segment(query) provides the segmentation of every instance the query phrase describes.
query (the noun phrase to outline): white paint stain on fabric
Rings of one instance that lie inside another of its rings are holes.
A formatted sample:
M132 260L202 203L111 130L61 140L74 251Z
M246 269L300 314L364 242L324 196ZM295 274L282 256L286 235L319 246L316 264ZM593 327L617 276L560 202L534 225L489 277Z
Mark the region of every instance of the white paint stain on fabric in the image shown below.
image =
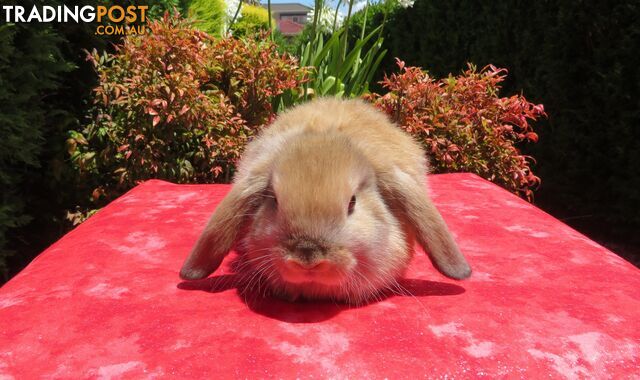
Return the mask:
M526 351L535 358L547 361L557 373L567 379L603 377L610 377L606 367L612 363L628 361L637 358L640 351L640 345L628 339L618 340L606 334L594 330L582 333L556 338L562 349L562 354L553 353L531 348Z
M477 189L491 189L495 188L495 186L484 182L485 181L479 180L462 180L458 182L458 183L468 188Z
M558 266L554 263L545 262L545 266L544 270L529 266L520 268L518 269L517 276L513 279L519 283L530 283L537 280L545 279L545 273L558 270Z
M446 324L440 325L430 325L429 327L436 336L440 338L446 336L455 336L459 334L458 327L461 326L459 323L451 322Z
M175 200L175 202L180 203L199 197L199 193L197 192L183 192L179 193Z
M139 197L130 195L125 195L124 197L119 200L117 200L111 203L116 203L133 204L138 203L142 201Z
M144 363L137 361L130 361L126 362L103 366L97 368L97 370L90 371L90 376L96 376L98 379L103 380L117 379L122 377L125 374L137 368L141 369L144 367Z
M58 365L55 372L49 375L47 375L48 378L57 379L71 378L72 376L73 370L69 365L65 364L58 364Z
M480 340L476 339L471 332L464 330L460 323L452 322L442 325L430 325L429 327L433 334L438 338L453 337L461 338L468 345L463 348L470 356L477 358L483 358L491 356L495 349L495 345L493 342Z
M529 236L531 237L538 238L546 238L550 236L550 234L546 232L542 231L537 231L531 228L525 226L519 225L513 225L509 226L504 227L507 231L512 232L524 233Z
M84 291L85 294L90 296L99 298L116 299L120 299L124 293L129 292L129 289L125 287L112 286L106 283L99 283L94 286Z
M570 257L570 261L575 264L580 265L585 265L590 263L590 260L586 257L585 256L584 251L580 250L571 250L569 251Z
M549 361L553 369L562 376L568 379L589 378L589 374L586 368L578 363L579 356L573 351L565 352L561 355L546 352L536 349L530 349L526 351L535 358Z
M71 297L73 292L71 287L67 285L60 285L52 288L49 296L54 298L61 299L67 298Z
M191 343L185 340L179 339L181 340L177 340L175 344L170 348L173 350L178 350L191 347Z
M1 361L0 362L0 380L13 380L16 378L15 377L9 374L8 371L8 366L5 362Z
M171 192L167 193L158 194L157 198L161 198L157 202L150 207L145 213L145 215L153 217L163 213L167 210L175 209L181 207L185 202L192 203L194 199L198 199L202 196L197 192L187 192L183 193L179 192L178 193Z
M125 239L126 244L120 244L114 245L110 242L106 242L121 253L126 255L130 255L145 261L152 263L158 263L162 260L156 255L166 247L166 242L157 234L138 232L129 233Z
M9 296L4 296L0 298L0 309L8 308L9 307L20 304L24 303L24 300L20 297L19 297L8 295Z
M600 349L599 341L602 334L597 332L590 332L582 334L570 336L567 339L577 345L584 359L591 364L595 364L601 356Z
M621 317L613 314L609 314L608 316L607 314L607 320L608 322L616 324L624 322L624 318Z
M270 342L270 346L274 349L287 356L291 357L294 363L303 364L310 364L316 366L320 366L327 375L328 378L337 379L341 379L350 377L344 368L338 364L338 360L348 351L350 344L348 335L327 326L294 326L287 324L281 324L283 330L299 338L303 338L304 343L298 344L286 341L274 342Z
M40 301L52 299L65 299L69 298L73 296L73 291L71 286L67 285L58 285L45 292L38 294L34 295L35 300Z
M132 217L130 216L134 215L134 212L135 208L131 208L125 207L117 211L110 212L109 217L114 218ZM116 202L118 201L113 201Z
M507 206L511 208L522 209L527 209L531 208L531 205L523 201L521 201L523 202L506 199L505 199L501 202L506 206Z
M463 349L468 353L468 354L476 358L482 358L491 356L493 352L494 347L494 343L486 341L482 341L477 343L473 343Z
M485 255L495 256L495 251L489 246L480 244L480 243L472 241L469 239L463 239L458 241L459 247L462 251L466 253L466 254L473 253L473 256L478 257L487 256Z
M473 281L485 282L489 282L494 281L491 274L486 272L484 272L474 271L472 277L469 279Z

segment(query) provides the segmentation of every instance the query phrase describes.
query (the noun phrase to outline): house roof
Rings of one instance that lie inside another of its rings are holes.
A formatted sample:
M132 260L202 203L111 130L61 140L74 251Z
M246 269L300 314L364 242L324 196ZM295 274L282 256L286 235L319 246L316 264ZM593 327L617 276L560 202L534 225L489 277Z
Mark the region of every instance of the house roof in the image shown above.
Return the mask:
M277 20L278 26L278 28L283 35L295 35L301 33L304 28L304 25L285 19L280 19L282 20Z
M307 6L299 3L276 3L278 4L271 3L271 9L272 13L302 12L306 13L312 10L313 8ZM265 8L267 8L267 4L262 3L261 5Z

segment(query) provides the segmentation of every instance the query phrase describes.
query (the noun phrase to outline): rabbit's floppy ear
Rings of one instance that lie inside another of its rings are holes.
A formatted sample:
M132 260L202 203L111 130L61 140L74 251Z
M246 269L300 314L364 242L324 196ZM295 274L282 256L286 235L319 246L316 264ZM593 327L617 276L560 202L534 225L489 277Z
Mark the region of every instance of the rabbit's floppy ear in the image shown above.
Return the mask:
M471 269L465 258L460 252L443 218L427 195L425 186L407 174L399 171L385 173L379 177L379 185L387 201L400 210L414 230L418 242L426 251L433 265L445 276L456 279L463 279L469 277L471 273Z
M232 248L245 221L245 216L250 213L252 209L261 198L260 195L267 186L267 181L264 176L256 176L252 177L246 177L235 183L230 191L218 206L190 254L184 263L180 272L180 278L188 280L193 280L205 278L219 267L224 258Z

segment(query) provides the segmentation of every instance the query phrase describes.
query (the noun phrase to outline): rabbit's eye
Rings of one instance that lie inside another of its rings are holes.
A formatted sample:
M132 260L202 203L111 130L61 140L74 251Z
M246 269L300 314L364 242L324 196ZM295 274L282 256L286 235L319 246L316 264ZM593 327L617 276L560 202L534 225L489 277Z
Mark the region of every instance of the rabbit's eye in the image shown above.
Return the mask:
M350 200L349 204L348 205L348 215L350 215L353 213L356 203L356 199L355 195L353 195Z
M277 196L273 190L270 189L265 192L264 196L272 201L274 206L277 208L278 204Z

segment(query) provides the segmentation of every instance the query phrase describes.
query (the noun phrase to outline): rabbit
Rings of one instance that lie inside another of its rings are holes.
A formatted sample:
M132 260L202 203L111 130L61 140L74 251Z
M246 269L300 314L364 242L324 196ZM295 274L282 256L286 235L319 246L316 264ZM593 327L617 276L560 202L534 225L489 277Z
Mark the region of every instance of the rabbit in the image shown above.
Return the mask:
M362 303L395 286L409 264L416 241L426 250L433 265L445 276L455 279L470 277L471 268L457 246L440 214L427 195L425 184L428 165L425 152L411 137L391 122L384 113L362 100L341 100L334 98L319 98L284 112L248 145L239 165L231 190L218 206L180 271L181 278L187 280L203 279L216 270L231 249L236 250L242 263L254 270L275 294L287 299L328 299L350 303Z

